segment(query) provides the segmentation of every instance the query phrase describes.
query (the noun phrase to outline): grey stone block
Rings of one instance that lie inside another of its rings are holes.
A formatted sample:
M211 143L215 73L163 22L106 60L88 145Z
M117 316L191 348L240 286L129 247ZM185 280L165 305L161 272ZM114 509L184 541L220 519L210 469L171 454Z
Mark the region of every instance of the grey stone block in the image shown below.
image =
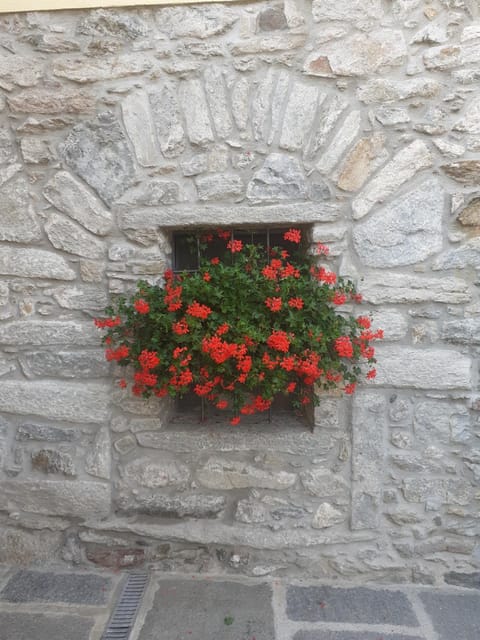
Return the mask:
M438 635L438 640L478 640L480 627L480 594L467 594L455 595L428 591L418 594L428 614L432 620L434 628Z
M90 632L94 623L94 619L77 616L58 616L39 614L28 614L15 612L17 613L0 613L0 620L1 638L12 640L52 640L55 638L68 638L68 640L89 640L90 636Z
M480 572L467 573L450 572L444 575L445 582L449 584L463 587L480 589Z
M390 590L375 590L362 587L358 588L308 587L289 586L287 592L287 616L293 621L326 622L339 622L363 624L385 624L407 626L420 626L409 601L402 592Z
M394 635L375 632L370 632L360 631L356 632L352 631L330 631L301 631L295 634L292 640L423 640L423 638L419 636L403 635L394 634Z
M191 640L204 640L208 638L228 638L232 640L241 640L254 638L258 640L275 640L270 586L263 584L248 586L232 582L209 582L200 579L194 581L168 580L160 581L158 590L138 640L171 640L175 638L187 638Z
M62 602L71 604L92 605L105 605L108 601L108 596L113 587L111 579L93 574L57 574L49 572L38 572L26 570L20 570L12 576L0 595L0 600L15 603L40 601L41 602ZM55 637L60 637L56 631Z

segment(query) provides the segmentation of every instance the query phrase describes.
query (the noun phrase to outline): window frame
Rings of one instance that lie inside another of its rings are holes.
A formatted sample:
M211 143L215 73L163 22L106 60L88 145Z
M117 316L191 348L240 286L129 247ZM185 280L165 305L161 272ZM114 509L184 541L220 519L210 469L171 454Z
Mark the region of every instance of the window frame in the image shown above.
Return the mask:
M0 0L0 14L9 13L17 13L35 11L53 11L75 9L130 7L155 6L196 4L237 2L240 0L131 0L26 0Z

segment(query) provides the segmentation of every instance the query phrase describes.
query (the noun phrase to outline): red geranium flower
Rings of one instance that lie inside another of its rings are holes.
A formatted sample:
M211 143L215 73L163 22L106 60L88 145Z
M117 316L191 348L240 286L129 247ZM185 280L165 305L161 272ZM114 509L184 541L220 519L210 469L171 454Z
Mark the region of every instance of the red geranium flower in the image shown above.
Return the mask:
M142 299L137 299L139 300L135 300L134 307L137 312L141 314L147 314L150 310L149 304L146 301Z

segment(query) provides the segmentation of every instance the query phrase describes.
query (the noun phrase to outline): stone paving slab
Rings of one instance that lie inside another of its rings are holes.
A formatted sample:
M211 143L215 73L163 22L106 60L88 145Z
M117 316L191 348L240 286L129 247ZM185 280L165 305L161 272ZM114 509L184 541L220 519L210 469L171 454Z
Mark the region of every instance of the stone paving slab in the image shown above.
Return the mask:
M293 636L293 640L424 640L424 636L412 636L398 635L398 633L392 634L379 633L378 631L300 631Z
M87 605L102 606L108 603L114 585L111 578L93 574L60 573L20 570L13 574L0 594L0 601L17 603L38 602L56 602L80 605Z
M0 640L90 640L90 634L95 621L91 618L76 616L57 616L41 614L13 613L0 612Z
M472 593L465 593L458 595L429 591L420 593L419 596L431 620L440 640L480 640L480 594Z
M292 640L424 640L424 637L416 636L392 634L388 634L376 632L354 631L317 631L301 631L295 634Z
M287 617L293 621L324 622L388 625L418 627L419 623L414 612L411 604L405 594L399 591L391 590L375 590L362 587L354 588L339 588L326 586L312 587L289 586L287 590Z
M275 640L271 587L267 584L256 584L252 586L227 581L189 580L161 580L152 605L137 640L174 640L178 639L199 640Z

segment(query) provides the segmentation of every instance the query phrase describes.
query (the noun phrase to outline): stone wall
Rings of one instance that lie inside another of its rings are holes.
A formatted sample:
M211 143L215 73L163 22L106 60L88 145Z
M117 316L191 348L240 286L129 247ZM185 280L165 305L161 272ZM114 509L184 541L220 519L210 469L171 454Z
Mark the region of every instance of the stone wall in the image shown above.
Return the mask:
M476 0L274 0L239 4L13 14L0 17L0 458L0 561L29 562L54 558L119 567L148 563L167 570L358 577L362 579L434 582L450 570L470 571L479 566L480 433L478 384L480 229L480 8ZM378 377L351 400L326 397L316 412L313 432L288 422L216 428L170 422L167 408L129 397L115 385L119 374L104 361L99 335L92 322L113 294L129 291L139 277L157 281L171 259L171 231L176 228L239 224L305 224L313 240L331 245L331 267L357 281L377 327L384 327L386 340L378 350Z

